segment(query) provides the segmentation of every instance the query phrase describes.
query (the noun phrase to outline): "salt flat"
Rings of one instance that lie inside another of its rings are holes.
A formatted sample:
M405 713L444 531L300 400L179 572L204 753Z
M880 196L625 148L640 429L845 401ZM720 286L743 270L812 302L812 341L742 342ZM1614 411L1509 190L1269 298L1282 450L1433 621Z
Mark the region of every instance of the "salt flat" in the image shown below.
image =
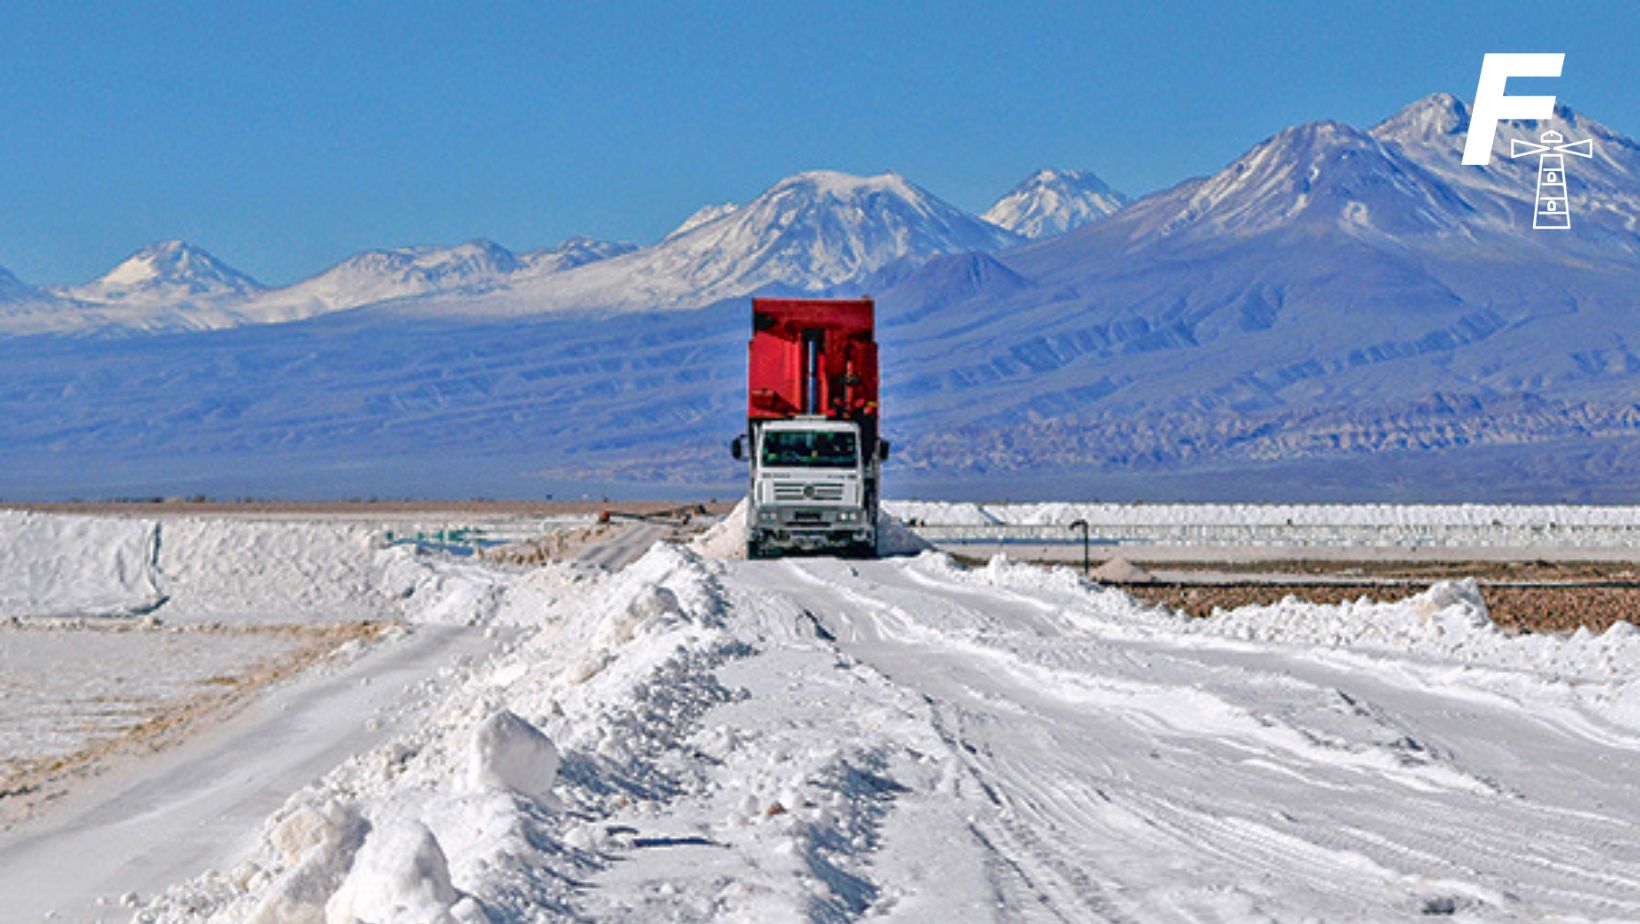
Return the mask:
M619 571L560 561L529 569L414 555L363 542L326 545L342 587L406 589L383 596L408 621L459 625L476 640L509 625L488 656L426 660L410 689L374 702L370 735L339 732L356 721L298 680L288 694L312 705L311 759L288 765L285 748L251 735L214 756L211 795L237 808L198 850L171 845L199 774L149 777L140 800L158 811L123 811L122 838L161 832L129 873L66 883L43 909L89 908L142 922L401 921L451 922L789 920L1397 920L1424 912L1480 921L1637 918L1640 903L1640 635L1628 621L1598 633L1516 634L1496 626L1473 582L1445 580L1406 600L1315 605L1294 599L1194 619L1085 580L1074 571L996 559L970 569L935 551L875 561L737 561L733 518L690 547L660 542ZM17 868L49 858L67 842L46 834L7 855ZM370 689L368 656L356 662L345 689Z

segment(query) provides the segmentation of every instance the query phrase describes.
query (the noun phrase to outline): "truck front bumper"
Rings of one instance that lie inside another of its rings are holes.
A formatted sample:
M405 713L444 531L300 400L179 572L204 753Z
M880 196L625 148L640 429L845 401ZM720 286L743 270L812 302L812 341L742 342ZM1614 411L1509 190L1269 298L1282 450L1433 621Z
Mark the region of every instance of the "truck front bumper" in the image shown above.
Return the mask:
M750 542L773 551L785 550L814 551L875 545L875 525L864 519L843 520L840 516L845 509L821 507L779 507L759 509L753 512L752 522L748 523L748 537Z

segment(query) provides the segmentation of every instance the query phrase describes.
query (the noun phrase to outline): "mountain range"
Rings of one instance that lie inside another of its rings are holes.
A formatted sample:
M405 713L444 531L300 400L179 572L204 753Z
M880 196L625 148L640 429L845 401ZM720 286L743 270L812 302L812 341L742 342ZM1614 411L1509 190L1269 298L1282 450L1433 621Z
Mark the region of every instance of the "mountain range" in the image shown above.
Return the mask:
M948 253L997 250L1043 234L1043 228L1072 228L1109 214L1126 198L1086 171L1043 170L998 203L1000 224L968 214L895 173L863 178L825 170L786 177L746 205L728 203L703 207L652 247L577 237L550 248L517 255L490 240L476 240L451 247L423 246L367 251L290 286L270 290L193 244L172 240L142 248L99 279L82 285L1 293L0 333L106 333L215 329L249 324L285 322L387 302L422 299L424 310L476 315L525 315L564 310L629 311L694 307L772 287L793 291L816 291L865 281L884 268Z
M580 240L521 256L488 242L364 253L297 285L268 290L185 244L158 245L90 285L44 292L0 272L1 466L21 495L146 492L452 494L731 489L737 473L721 446L740 425L747 295L762 293L875 294L885 366L885 426L897 443L890 492L957 495L1277 499L1640 500L1640 389L1640 147L1563 105L1547 123L1502 122L1490 167L1460 166L1469 107L1437 93L1366 129L1326 120L1280 130L1217 172L1131 201L1080 171L1040 171L976 217L902 177L813 172L785 178L748 203L707 206L651 247ZM1595 157L1570 164L1570 231L1531 230L1536 160L1507 158L1511 139L1536 140L1548 129L1594 141Z
M897 344L925 374L904 387L929 417L963 420L918 444L932 458L960 455L971 472L1036 468L1220 472L1232 479L1302 467L1313 480L1320 459L1334 462L1343 496L1495 496L1635 499L1639 468L1624 456L1640 433L1637 292L1640 288L1639 188L1633 182L1640 155L1633 143L1562 106L1549 124L1504 124L1498 148L1553 128L1569 138L1595 138L1597 156L1571 166L1571 231L1531 230L1536 163L1499 158L1488 168L1461 168L1458 163L1469 113L1462 101L1442 95L1427 98L1368 130L1323 121L1279 131L1215 174L1139 200L1108 220L1050 241L996 255L1026 286L1003 276L923 317ZM1484 470L1462 460L1484 455ZM1445 469L1425 464L1445 454Z

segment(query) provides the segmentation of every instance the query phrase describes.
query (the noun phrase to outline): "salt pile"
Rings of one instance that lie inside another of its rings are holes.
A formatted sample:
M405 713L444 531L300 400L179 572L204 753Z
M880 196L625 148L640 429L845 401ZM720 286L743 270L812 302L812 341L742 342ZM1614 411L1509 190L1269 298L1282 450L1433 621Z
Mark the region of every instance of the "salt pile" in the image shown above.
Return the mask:
M928 501L888 501L883 505L897 516L931 524L954 525L1057 525L1084 518L1091 526L1157 525L1308 526L1356 525L1361 526L1406 526L1463 525L1479 527L1542 526L1549 523L1561 526L1630 526L1640 523L1640 507L1607 505L1417 504L1213 504L1137 503L1010 503L988 504Z
M748 502L743 497L730 513L691 542L691 548L704 557L723 560L744 559L746 555Z
M878 521L878 554L883 557L900 556L914 556L933 549L933 545L924 539L895 516L886 512L879 512Z
M325 924L457 924L464 921L476 923L489 921L475 903L466 900L461 914L454 913L460 897L452 884L448 860L431 831L417 820L395 819L370 832L340 888L326 905Z
M539 604L587 577L575 563L552 563L531 571L526 580L482 562L425 555L406 545L389 546L380 530L353 523L190 517L155 519L45 514L0 510L0 617L117 616L155 612L168 621L187 620L277 622L395 619L424 623L530 622Z
M148 611L165 599L155 574L155 559L159 552L157 525L140 520L103 517L68 517L0 509L0 616L119 615Z
M556 779L560 760L558 751L549 738L533 725L508 710L502 709L492 714L475 730L470 747L469 784L475 790L490 788L510 790L535 799L540 799L548 795Z
M1091 577L1102 582L1126 584L1152 583L1155 579L1152 574L1122 557L1117 557L1108 561L1091 572Z
M724 519L709 529L691 543L691 549L705 557L717 559L744 559L746 555L748 502L743 498ZM880 512L878 518L878 554L883 557L902 556L915 556L934 547L891 514Z

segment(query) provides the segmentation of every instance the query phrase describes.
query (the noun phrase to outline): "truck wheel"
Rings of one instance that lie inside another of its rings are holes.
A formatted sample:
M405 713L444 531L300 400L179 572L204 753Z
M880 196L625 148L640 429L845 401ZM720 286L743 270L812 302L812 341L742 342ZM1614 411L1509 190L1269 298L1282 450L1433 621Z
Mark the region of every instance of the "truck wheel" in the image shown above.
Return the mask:
M754 541L749 541L747 547L747 558L750 560L763 560L772 557L769 552L766 546L761 543Z

